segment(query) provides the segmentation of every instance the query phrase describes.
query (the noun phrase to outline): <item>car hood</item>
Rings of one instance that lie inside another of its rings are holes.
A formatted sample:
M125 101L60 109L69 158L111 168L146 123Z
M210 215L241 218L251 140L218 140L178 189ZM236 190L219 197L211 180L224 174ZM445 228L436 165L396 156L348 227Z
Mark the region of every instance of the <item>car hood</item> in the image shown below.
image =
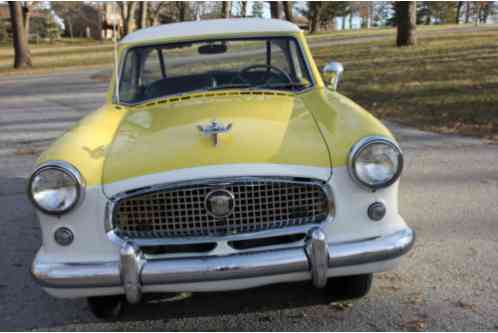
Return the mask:
M271 165L273 171L282 176L291 175L299 175L299 170L328 170L317 174L317 178L329 178L331 165L328 150L312 114L300 97L288 94L253 92L245 94L241 92L237 94L225 92L225 93L171 99L131 108L125 116L116 132L113 142L107 150L103 171L104 192L111 196L121 191L168 181L172 177L163 177L184 170L194 170L188 177L193 178L203 178L207 176L200 167L216 167L220 174L213 173L217 177L224 176L228 171L227 166L232 166L230 175L237 174L251 176L265 174L265 165ZM198 127L207 125L214 120L225 125L231 124L231 130L218 136L218 145L214 145L212 136L202 134Z

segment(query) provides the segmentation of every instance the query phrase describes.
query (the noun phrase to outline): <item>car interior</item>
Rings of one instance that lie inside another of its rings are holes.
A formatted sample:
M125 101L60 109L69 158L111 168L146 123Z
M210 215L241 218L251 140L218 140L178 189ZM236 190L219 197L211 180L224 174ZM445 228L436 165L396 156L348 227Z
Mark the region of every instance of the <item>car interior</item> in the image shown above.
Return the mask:
M221 89L240 88L265 88L278 89L303 88L308 82L296 68L295 60L286 52L279 49L278 60L275 51L271 51L271 41L266 41L266 49L261 50L260 54L251 57L250 53L245 54L241 51L232 54L227 54L227 47L224 43L203 44L196 49L197 57L188 56L181 58L176 54L177 64L166 63L162 47L151 47L140 50L132 55L135 59L127 59L132 65L125 64L120 87L124 101L130 101L134 103L169 95L175 95L189 92ZM196 70L194 66L204 66L202 70L192 73L188 73ZM182 66L189 68L182 73L178 68ZM207 71L206 68L214 68Z

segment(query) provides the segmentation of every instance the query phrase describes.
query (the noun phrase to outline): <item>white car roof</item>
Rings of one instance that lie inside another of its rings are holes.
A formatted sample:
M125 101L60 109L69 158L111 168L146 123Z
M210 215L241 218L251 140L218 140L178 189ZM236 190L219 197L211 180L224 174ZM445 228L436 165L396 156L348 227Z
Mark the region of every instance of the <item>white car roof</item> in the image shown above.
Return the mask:
M218 19L195 21L167 24L138 30L125 36L120 42L124 44L159 39L180 38L210 35L221 35L225 34L229 35L240 34L263 33L270 33L285 32L292 33L301 31L298 26L288 21L273 19L251 18L236 18L232 19Z

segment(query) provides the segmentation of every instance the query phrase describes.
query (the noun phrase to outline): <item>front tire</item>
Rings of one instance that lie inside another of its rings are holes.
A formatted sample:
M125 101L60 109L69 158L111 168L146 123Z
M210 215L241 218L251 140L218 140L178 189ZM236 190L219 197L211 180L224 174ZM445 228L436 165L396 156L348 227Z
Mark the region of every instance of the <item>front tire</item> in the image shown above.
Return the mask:
M361 274L363 275L348 276L328 278L325 290L327 296L334 300L343 300L359 298L363 297L367 295L371 287L373 278L373 274Z
M122 295L117 295L115 296L110 296L88 297L87 301L89 308L95 317L102 319L110 319L119 317L122 314L125 302L126 302Z

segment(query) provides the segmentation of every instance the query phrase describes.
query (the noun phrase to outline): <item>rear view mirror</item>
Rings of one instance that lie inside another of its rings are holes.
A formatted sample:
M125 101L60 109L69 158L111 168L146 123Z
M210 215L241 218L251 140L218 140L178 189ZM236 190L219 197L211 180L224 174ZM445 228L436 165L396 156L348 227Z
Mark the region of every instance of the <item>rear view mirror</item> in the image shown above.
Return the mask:
M198 48L198 53L201 54L219 54L224 53L227 51L227 47L226 44L206 44L208 45L203 45Z
M323 72L324 79L326 83L331 90L337 90L338 85L342 76L344 69L342 64L337 62L331 62L324 67Z

